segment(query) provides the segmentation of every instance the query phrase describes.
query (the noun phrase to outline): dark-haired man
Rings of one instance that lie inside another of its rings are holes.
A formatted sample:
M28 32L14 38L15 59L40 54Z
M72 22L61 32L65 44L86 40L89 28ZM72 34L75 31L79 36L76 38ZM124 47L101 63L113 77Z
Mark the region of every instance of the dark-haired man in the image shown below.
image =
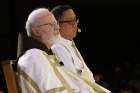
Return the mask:
M74 89L78 91L75 93L98 93L104 91L106 91L102 93L109 93L111 92L102 87L96 84L92 73L87 66L84 61L80 53L76 47L74 41L73 42L74 36L75 38L77 33L78 27L78 23L79 21L76 16L71 6L69 5L59 5L52 9L52 12L54 15L59 24L61 37L58 40L51 48L54 53L58 56L60 61L62 61L64 65L68 70L70 72L71 76L75 78L75 80L71 79L71 83L75 85L76 85L76 87L72 86L73 90ZM99 90L98 92L95 90Z

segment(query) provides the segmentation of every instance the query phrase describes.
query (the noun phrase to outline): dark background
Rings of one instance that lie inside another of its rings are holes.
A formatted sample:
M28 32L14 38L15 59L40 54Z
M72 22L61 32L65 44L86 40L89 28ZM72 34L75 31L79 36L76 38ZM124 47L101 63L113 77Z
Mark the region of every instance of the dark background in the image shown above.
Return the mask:
M28 14L34 9L40 7L48 7L51 9L55 6L59 4L68 4L72 5L76 13L80 20L80 22L79 27L80 27L82 31L75 39L75 41L81 52L86 60L94 63L115 63L120 61L122 57L127 57L136 61L139 61L139 42L140 40L138 32L139 30L138 25L139 21L139 1L130 1L108 0L9 0L5 1L1 3L2 7L1 14L1 20L0 42L1 42L0 47L0 58L1 60L8 59L16 59L17 41L17 33L25 31L24 27Z
M103 72L106 81L115 89L112 90L119 90L119 85L120 87L122 80L127 82L131 80L140 78L140 50L139 21L140 13L139 15L140 5L140 1L132 1L126 0L128 1L112 0L5 0L1 1L0 10L1 8L0 19L1 17L0 24L1 29L0 32L0 60L16 59L17 53L17 44L18 32L25 32L24 26L29 13L34 9L40 7L49 7L51 10L55 6L61 4L68 4L72 5L75 12L78 17L79 17L80 21L79 27L81 28L82 32L78 34L75 40L76 44L80 51L87 64L93 72L95 74L97 70Z

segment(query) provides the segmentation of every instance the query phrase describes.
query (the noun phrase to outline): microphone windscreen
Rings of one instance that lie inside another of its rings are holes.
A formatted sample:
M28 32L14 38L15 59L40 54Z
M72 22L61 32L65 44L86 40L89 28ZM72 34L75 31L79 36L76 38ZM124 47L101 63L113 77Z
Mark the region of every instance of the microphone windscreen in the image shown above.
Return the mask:
M79 34L81 31L81 29L79 27L78 30Z

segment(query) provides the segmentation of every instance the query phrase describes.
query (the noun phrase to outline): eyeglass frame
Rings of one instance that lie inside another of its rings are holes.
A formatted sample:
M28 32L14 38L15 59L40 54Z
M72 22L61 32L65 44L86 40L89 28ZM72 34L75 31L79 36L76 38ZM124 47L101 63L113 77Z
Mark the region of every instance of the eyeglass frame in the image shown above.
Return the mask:
M59 23L66 23L75 22L77 25L79 22L79 18L74 18L76 19L68 20L63 20L57 22Z

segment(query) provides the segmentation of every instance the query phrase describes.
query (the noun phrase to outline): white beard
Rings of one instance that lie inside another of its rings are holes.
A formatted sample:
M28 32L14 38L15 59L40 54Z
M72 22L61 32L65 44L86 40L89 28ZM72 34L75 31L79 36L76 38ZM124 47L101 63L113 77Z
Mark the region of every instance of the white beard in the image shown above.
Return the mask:
M58 36L57 34L55 38L53 38L53 44L58 42L59 40L60 42L61 36L59 33Z
M60 34L58 34L49 39L47 39L47 41L43 42L46 44L44 45L50 46L47 48L49 48L55 43L60 40L61 37Z

